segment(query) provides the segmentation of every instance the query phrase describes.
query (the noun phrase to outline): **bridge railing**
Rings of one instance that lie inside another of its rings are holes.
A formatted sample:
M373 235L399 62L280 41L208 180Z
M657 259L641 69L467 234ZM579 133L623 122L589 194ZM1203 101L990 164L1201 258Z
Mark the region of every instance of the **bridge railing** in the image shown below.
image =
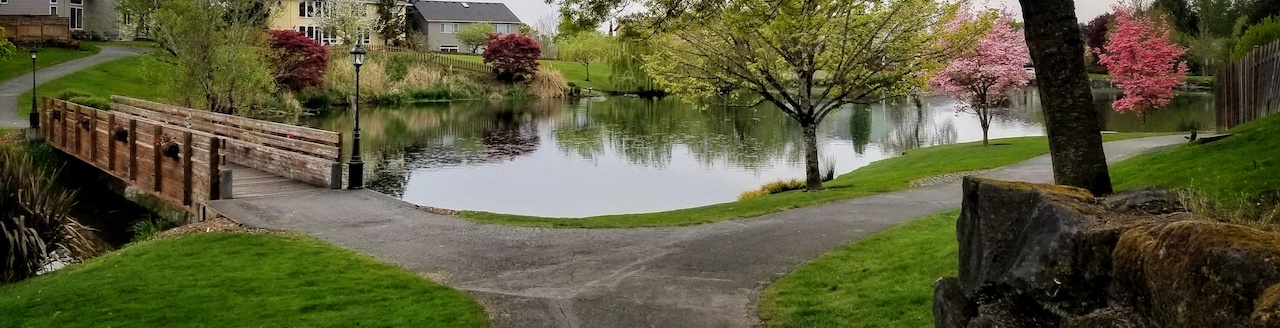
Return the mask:
M45 114L41 116L44 137L49 144L134 186L147 189L157 197L195 213L204 201L222 199L222 175L218 160L223 151L221 138L211 134L175 126L125 113L98 109L47 97L43 100Z
M270 173L319 186L341 189L342 181L340 158L342 154L341 134L336 132L203 111L120 96L112 96L113 110L160 122L171 124L222 137L225 159L229 162L261 170Z

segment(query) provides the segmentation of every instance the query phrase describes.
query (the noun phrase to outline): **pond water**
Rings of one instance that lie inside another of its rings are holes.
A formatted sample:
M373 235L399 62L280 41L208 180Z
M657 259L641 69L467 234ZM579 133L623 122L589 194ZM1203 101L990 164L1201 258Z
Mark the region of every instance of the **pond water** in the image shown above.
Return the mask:
M554 217L575 217L670 210L734 201L739 193L778 179L802 178L804 174L800 128L782 113L770 107L743 108L715 105L693 106L675 99L649 100L616 97L567 102L558 100L461 102L394 108L363 108L361 122L368 187L415 204L444 208ZM921 109L909 101L893 101L843 109L828 116L819 129L820 158L834 160L838 175L916 147L981 140L981 130L975 115L956 112L956 103L945 97L927 97ZM1185 131L1190 126L1213 127L1212 96L1189 94L1179 96L1170 108L1148 115L1148 131ZM1035 89L1029 89L1015 98L1014 109L997 115L991 126L991 138L1044 135ZM1115 113L1108 108L1114 91L1098 91L1095 96L1105 130L1136 131L1141 128L1135 115ZM332 111L304 122L325 129L344 132L349 143L351 124L350 113Z

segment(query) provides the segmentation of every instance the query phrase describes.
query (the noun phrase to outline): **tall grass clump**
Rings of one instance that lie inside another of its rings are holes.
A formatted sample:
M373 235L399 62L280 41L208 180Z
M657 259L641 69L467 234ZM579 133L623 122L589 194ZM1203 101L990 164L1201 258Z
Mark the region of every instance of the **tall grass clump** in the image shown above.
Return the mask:
M442 84L442 75L439 70L420 65L409 68L401 80L396 85L397 88L402 90L427 89L436 88Z
M148 217L134 222L132 226L128 229L135 234L132 240L135 242L143 241L151 238L163 231L179 226L167 218L152 216L148 216Z
M94 95L90 93L81 90L75 89L65 89L55 93L53 97L60 100L69 101L74 98L83 97L94 97Z
M793 179L789 180L779 180L767 183L763 185L758 189L748 191L739 195L739 201L744 200L788 191L804 189L806 187L804 181L800 179Z
M0 283L11 283L34 276L55 252L64 252L79 258L91 257L95 251L91 243L79 232L86 229L69 215L75 196L74 192L61 189L53 183L56 171L45 171L37 167L29 156L14 148L0 149L0 233L4 238L0 245L0 265Z
M534 96L541 98L562 98L568 95L570 89L567 81L561 73L554 70L540 69L536 71L528 82L529 91Z
M1280 191L1274 191L1253 195L1242 192L1237 197L1224 197L1216 198L1208 196L1203 193L1188 189L1184 189L1177 192L1178 199L1191 213L1196 213L1198 217L1210 219L1217 221L1263 228L1277 228L1277 224L1280 224Z
M822 180L824 182L834 180L835 176L835 157L828 155L823 159L821 168Z

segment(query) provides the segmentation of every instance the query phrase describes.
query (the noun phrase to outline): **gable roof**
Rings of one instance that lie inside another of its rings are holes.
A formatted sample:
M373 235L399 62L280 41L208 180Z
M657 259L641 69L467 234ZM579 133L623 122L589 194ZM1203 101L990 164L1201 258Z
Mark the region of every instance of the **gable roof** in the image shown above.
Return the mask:
M520 20L505 4L496 3L459 1L419 1L414 4L416 11L427 21L449 21L472 22L520 22Z

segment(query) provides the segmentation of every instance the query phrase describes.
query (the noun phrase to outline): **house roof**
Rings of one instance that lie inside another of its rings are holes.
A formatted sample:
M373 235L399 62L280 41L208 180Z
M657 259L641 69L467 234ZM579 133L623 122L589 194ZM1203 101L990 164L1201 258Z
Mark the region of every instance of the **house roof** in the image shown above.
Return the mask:
M520 20L505 4L499 3L456 1L419 1L414 4L416 11L427 21L489 22L520 22Z

